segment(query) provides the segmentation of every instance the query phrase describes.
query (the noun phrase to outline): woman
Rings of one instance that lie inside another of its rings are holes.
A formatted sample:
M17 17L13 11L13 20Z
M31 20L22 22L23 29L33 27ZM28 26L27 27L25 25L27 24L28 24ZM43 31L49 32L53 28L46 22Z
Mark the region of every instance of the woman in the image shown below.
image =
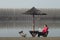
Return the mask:
M48 32L48 26L45 24L42 30L42 32L38 32L38 37L42 36L41 35L45 37L47 36Z
M44 34L48 31L48 27L45 23L43 30L42 28L42 33L44 33Z
M48 26L45 24L43 29L42 30L43 37L47 37L48 33Z

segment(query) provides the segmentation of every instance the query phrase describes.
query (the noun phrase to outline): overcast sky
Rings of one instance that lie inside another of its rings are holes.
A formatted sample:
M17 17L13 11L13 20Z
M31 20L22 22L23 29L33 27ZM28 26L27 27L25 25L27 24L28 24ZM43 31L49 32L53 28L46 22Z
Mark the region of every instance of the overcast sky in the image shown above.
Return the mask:
M60 8L60 0L0 0L0 8L30 8L34 6L37 8Z

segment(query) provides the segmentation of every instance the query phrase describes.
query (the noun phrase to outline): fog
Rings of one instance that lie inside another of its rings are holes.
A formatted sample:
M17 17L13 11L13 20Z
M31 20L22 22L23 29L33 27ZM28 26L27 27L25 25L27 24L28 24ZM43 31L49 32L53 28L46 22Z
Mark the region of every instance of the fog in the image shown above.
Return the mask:
M18 32L22 30L26 33L27 33L27 37L31 37L30 33L29 32L31 29L32 31L32 24L33 26L32 20L32 18L33 20L32 15L28 15L22 14L28 10L29 9L0 9L0 37L19 37L20 36ZM47 13L47 15L39 15L41 16L35 15L35 26L36 28L34 29L38 30L39 25L42 29L43 27L44 26L42 25L47 24L49 28L49 33L48 37L60 37L59 33L60 35L60 9L38 9L42 12L45 13Z

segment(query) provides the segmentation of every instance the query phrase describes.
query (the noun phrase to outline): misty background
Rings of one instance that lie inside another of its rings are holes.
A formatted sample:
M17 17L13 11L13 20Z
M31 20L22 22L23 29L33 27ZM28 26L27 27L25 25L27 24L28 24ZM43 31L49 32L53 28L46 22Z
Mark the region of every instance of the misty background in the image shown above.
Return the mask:
M20 37L19 33L18 32L22 30L25 31L23 32L27 34L27 37L31 37L30 33L29 32L31 29L32 31L32 24L33 26L32 22L32 18L33 20L32 15L26 15L22 13L27 12L25 11L30 10L25 8L26 9L16 9L12 8L8 9L10 8L4 8L6 9L1 8L0 11L0 37ZM38 30L39 25L42 29L43 27L44 26L42 25L47 24L49 28L49 32L48 37L60 37L60 9L44 9L40 8L39 10L44 13L47 13L47 15L39 15L41 16L35 15L35 26L36 28L34 29Z

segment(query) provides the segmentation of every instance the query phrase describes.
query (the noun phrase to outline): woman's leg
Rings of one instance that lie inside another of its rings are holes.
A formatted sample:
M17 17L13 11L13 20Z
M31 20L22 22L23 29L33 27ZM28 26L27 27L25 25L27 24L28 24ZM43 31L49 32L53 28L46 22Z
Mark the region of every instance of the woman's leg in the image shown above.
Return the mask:
M42 32L38 32L38 36L39 38L42 34Z
M40 32L38 32L38 37L40 37Z

